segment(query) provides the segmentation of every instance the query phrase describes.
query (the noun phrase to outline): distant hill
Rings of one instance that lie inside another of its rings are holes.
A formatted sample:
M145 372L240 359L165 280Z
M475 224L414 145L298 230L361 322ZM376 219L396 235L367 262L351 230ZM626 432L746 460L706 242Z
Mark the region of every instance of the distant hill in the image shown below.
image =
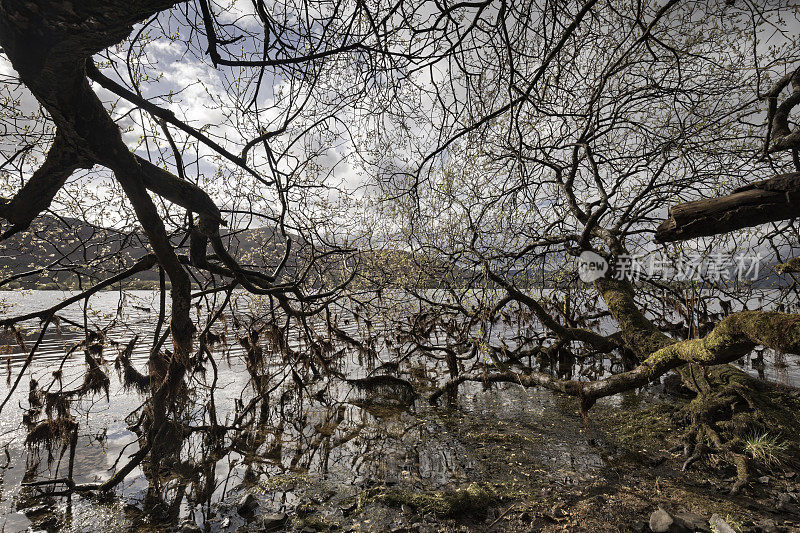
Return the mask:
M93 225L79 219L44 216L36 219L28 230L14 235L0 244L0 279L8 280L0 289L22 288L77 288L79 277L89 283L106 278L132 265L139 259L151 251L146 236L140 231L122 231ZM269 228L257 228L225 233L223 238L231 253L244 264L261 267L277 262L283 255L285 249L284 240ZM133 287L153 287L158 279L157 268L133 276L125 285ZM188 240L182 243L182 236L173 236L172 240L179 254L188 254ZM296 266L297 254L290 258L290 268ZM302 243L297 248L302 249Z
M79 288L79 277L85 287L128 268L151 250L146 237L141 231L122 231L93 225L79 219L44 216L36 219L28 230L15 235L0 244L0 280L5 280L0 289L29 288L52 289ZM470 276L441 261L420 259L405 251L389 250L378 252L363 252L328 255L314 265L305 279L306 285L330 287L348 278L354 269L360 270L353 283L365 286L388 283L401 286L436 287L444 280ZM267 226L229 231L221 236L228 250L242 266L271 272L285 255L285 238ZM293 279L306 271L311 251L306 241L292 234L292 249L284 271L284 279ZM156 288L158 281L158 272L155 268L132 277L122 284L127 288ZM181 234L171 238L178 253L188 255L188 240Z
M5 280L0 289L27 288L77 288L79 277L84 284L90 285L129 267L151 250L142 231L122 231L93 225L79 219L44 216L36 219L28 230L15 235L0 244L0 280ZM343 255L334 253L318 263L311 272L307 282L315 286L336 284L358 268L354 283L359 286L384 286L428 288L440 287L445 283L466 284L471 282L476 288L485 284L476 272L438 259L416 255L400 250L389 249ZM271 272L283 257L285 250L284 238L268 226L229 231L222 236L230 253L244 266ZM579 285L574 257L558 256L539 267L528 271L515 271L511 278L518 287ZM304 240L293 234L292 252L287 262L284 279L293 278L308 265L309 249ZM751 284L762 289L785 287L794 282L789 276L779 275L774 270L775 262L761 264L759 279ZM128 288L155 288L158 282L158 272L155 268L132 277L123 284ZM179 254L188 254L188 241L178 234L172 240Z

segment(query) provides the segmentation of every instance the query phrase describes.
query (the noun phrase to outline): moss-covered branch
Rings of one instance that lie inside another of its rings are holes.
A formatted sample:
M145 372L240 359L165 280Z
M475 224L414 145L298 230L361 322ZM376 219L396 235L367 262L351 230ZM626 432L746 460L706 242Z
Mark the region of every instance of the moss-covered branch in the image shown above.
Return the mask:
M611 314L620 327L621 336L626 345L641 359L675 342L676 341L664 333L640 311L634 300L634 289L627 280L619 280L611 278L602 278L595 281L595 287L603 298Z
M479 372L459 375L429 396L429 401L434 402L446 391L468 381L485 382L513 382L527 387L540 386L581 398L584 407L591 407L597 399L644 386L673 369L689 363L709 366L732 362L749 353L755 346L760 345L785 352L800 354L800 315L776 312L747 311L731 315L720 321L710 333L701 339L694 339L672 343L654 351L633 370L614 375L606 379L590 382L558 379L548 374L536 372L525 373L505 372L486 374ZM648 341L647 336L642 336L642 340ZM654 334L650 342L658 338Z

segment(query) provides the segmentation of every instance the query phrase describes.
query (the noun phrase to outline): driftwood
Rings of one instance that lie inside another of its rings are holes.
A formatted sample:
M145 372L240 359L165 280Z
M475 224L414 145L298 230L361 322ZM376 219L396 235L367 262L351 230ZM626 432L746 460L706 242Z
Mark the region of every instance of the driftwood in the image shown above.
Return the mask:
M734 190L732 194L722 197L689 202L672 207L669 212L669 218L658 227L655 236L656 241L661 242L679 241L697 237L708 236L724 233L769 222L774 222L793 218L800 215L800 172L777 175L771 179L757 182Z

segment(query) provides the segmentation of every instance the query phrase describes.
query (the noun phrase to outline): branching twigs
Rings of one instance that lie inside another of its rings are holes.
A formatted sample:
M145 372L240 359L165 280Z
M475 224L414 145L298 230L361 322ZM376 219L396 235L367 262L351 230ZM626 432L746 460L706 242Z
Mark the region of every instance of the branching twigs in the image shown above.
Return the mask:
M301 64L360 49L366 49L365 45L359 41L335 46L329 49L319 50L304 55L299 54L293 46L289 57L258 60L233 60L221 57L218 50L219 41L217 37L212 13L206 0L199 0L201 8L206 35L208 42L208 53L214 65L253 67L259 67Z
M66 491L50 493L54 495L59 495L68 494L74 492L105 492L110 490L123 481L128 474L135 468L140 465L152 447L149 443L142 447L132 455L127 463L113 474L110 478L103 482L97 483L76 484L72 478L62 478L33 482L23 483L23 486L35 487L48 486L63 484L67 487Z
M117 95L142 108L155 117L173 125L201 142L252 175L266 185L270 185L272 182L265 180L246 163L242 158L231 153L206 135L178 119L172 111L159 107L151 102L129 90L102 74L90 60L87 64L87 76L104 88Z
M696 237L716 235L762 224L795 218L800 214L800 172L778 175L778 176L735 189L727 196L684 203L671 207L668 218L658 228L655 235L656 241L663 242L680 241ZM767 125L763 149L764 155L781 151L792 150L795 161L800 147L800 126L790 130L789 114L800 102L800 69L796 69L782 77L767 95L768 102ZM790 83L793 88L792 92L779 106L777 97Z
M20 369L17 377L10 389L7 395L0 406L0 415L3 409L14 393L22 378L26 370L32 361L35 354L44 337L48 327L52 320L53 316L52 314L47 317L42 325L41 329L36 341L29 352L22 367Z

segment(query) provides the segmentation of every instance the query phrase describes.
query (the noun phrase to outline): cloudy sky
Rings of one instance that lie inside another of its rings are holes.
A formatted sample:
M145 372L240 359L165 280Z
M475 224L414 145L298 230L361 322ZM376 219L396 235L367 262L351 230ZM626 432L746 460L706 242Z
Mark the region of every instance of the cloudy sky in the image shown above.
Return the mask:
M197 3L190 2L135 28L130 40L94 58L105 74L163 108L237 155L249 140L269 131L275 135L252 148L247 160L262 179L257 179L174 127L168 129L180 150L187 179L200 184L224 209L261 211L274 218L280 216L284 203L291 208L286 219L289 226L318 228L329 234L338 224L354 234L358 223L367 224L362 204L374 197L376 177L415 168L442 140L433 126L446 108L452 128L475 118L471 114L491 111L520 89L510 87L480 108L467 103L466 87L482 74L471 73L454 59L421 65L394 55L408 50L431 52L437 50L432 44L416 44L408 32L399 31L387 46L390 59L369 77L364 55L348 54L335 60L304 64L304 69L213 66L208 57ZM114 211L124 211L125 203L111 176L101 169L77 174L53 207L74 213L78 209L99 223L125 225L128 221ZM176 161L161 125L129 103L96 85L95 89L121 125L126 143L139 154L177 173ZM2 89L8 103L3 127L20 134L0 137L0 150L7 156L48 135L47 122L37 117L37 105L24 89L13 84L14 74L6 59L0 54L0 76L11 82ZM225 57L259 58L264 42L263 25L253 11L252 2L242 1L215 5L219 38L238 38L219 52ZM491 39L498 8L491 5L483 11L473 41L465 41L462 58L478 65L501 56ZM5 166L4 195L8 198L39 162L45 143ZM267 32L272 57L280 57L279 42L296 48L295 54L310 48L314 40L303 42L294 27L305 27L289 15L284 30ZM778 25L764 24L755 53L767 56L768 48L797 37L789 17ZM436 171L445 162L460 169L461 177L478 176L468 161L455 159L461 148L455 144L427 169ZM578 2L553 25L551 37L557 37L580 6ZM431 3L419 3L418 21L437 20ZM274 225L271 219L253 219L230 213L237 224ZM533 57L517 75L523 80L535 72L542 58ZM480 8L468 8L457 23L466 28ZM500 183L483 177L470 190L495 187ZM461 215L455 210L440 219L456 224ZM385 219L384 235L395 230L392 220ZM307 23L313 36L321 27L319 23ZM525 45L523 32L517 40L520 54ZM787 65L767 65L777 72L791 67ZM269 3L276 14L281 15L279 4ZM663 2L650 6L655 13Z

